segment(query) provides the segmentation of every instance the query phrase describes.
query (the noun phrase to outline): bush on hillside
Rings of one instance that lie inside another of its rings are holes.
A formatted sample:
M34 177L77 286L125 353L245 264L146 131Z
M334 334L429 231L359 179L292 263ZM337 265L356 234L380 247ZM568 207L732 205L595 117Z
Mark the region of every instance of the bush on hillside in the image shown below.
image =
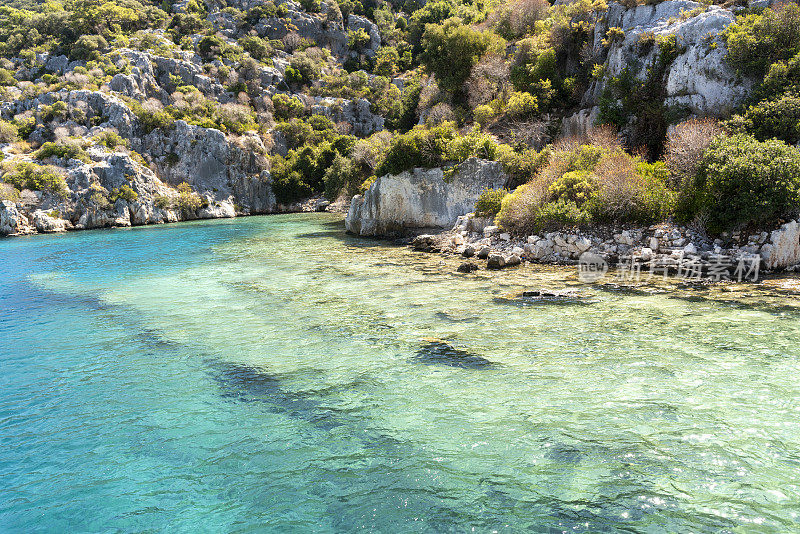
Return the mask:
M446 91L457 92L461 90L473 67L489 48L492 41L488 34L482 33L463 23L461 19L451 18L440 25L436 24L428 24L425 28L425 32L422 40L424 49L422 60L429 71L434 74L440 87Z
M795 93L786 93L776 99L763 101L751 106L741 115L734 116L726 125L735 132L750 134L762 141L769 139L776 138L793 145L800 141L800 96Z
M479 216L488 217L495 217L499 212L501 208L503 199L508 193L508 191L504 189L487 189L482 192L475 204L475 214Z
M762 142L744 133L730 136L719 137L712 142L702 158L697 176L692 187L682 191L681 216L686 220L701 214L707 219L709 230L716 232L749 225L762 226L772 224L780 218L796 214L800 205L800 151L781 141L773 139Z
M530 182L521 186L503 199L497 222L504 228L515 233L539 231L552 227L573 226L594 222L651 224L667 217L674 210L675 194L667 185L668 171L663 163L650 164L628 154L618 147L586 145L570 146L566 143L548 155L548 161Z
M762 76L773 62L787 61L800 52L800 6L792 2L784 2L763 10L761 14L750 14L740 17L724 31L728 52L727 59L743 74L751 76Z
M67 192L67 188L65 179L63 175L56 167L48 166L43 166L29 162L12 163L10 162L2 166L2 181L20 190L26 189L34 191L48 191L63 197Z
M66 159L73 159L85 162L91 161L82 146L76 142L61 142L57 143L49 142L45 142L34 154L34 158L38 160L43 160L52 157Z
M723 133L716 121L706 119L702 120L692 119L680 123L674 127L667 137L665 148L665 161L672 177L671 181L673 185L679 188L693 180L703 154L714 138Z

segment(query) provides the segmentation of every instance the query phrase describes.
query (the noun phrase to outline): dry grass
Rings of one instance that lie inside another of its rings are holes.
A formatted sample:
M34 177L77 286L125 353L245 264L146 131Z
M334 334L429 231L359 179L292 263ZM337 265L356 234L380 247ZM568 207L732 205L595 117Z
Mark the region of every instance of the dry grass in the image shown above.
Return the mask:
M641 178L636 171L636 160L621 150L617 150L603 157L595 168L593 173L598 187L598 200L604 208L604 212L612 219L619 219L630 212L642 188Z

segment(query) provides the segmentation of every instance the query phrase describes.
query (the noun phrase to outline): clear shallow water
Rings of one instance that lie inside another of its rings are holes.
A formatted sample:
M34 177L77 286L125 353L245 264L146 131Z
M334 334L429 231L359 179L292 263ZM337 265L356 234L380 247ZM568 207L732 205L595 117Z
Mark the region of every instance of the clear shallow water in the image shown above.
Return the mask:
M455 275L455 262L344 236L340 220L326 215L292 215L0 240L0 530L6 532L201 532L316 532L609 531L783 531L800 529L800 318L793 293L739 292L645 293L583 287L587 303L523 303L506 295L521 289L572 284L572 273L533 268L495 274Z

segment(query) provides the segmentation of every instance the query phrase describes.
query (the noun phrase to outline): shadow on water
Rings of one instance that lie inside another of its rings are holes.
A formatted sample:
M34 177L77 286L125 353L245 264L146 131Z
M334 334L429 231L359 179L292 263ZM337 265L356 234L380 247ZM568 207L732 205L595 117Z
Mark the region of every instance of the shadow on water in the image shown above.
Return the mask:
M478 355L459 349L457 349L446 343L437 341L433 341L425 344L416 352L412 359L417 362L429 365L442 365L459 368L468 369L492 369L499 368L499 365Z

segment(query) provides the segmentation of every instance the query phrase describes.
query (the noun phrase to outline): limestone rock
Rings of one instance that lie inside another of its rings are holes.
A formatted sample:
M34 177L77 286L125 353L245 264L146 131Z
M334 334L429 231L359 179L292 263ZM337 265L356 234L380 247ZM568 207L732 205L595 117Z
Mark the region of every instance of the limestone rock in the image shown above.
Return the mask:
M459 216L472 210L477 199L484 189L502 187L506 180L499 163L471 158L460 165L451 179L445 181L442 169L416 169L396 175L388 175L378 178L366 193L353 198L346 220L347 231L360 235L382 236L400 234L412 228L451 228Z
M15 235L32 233L33 229L30 224L27 218L19 211L14 203L3 199L0 203L0 235Z
M42 233L52 233L63 232L72 226L68 222L59 217L55 217L41 210L36 210L33 214L33 223L37 230Z
M783 225L778 229L772 232L770 238L770 242L764 245L761 249L761 253L763 264L766 269L776 269L789 267L800 263L800 224L796 221L792 221Z

